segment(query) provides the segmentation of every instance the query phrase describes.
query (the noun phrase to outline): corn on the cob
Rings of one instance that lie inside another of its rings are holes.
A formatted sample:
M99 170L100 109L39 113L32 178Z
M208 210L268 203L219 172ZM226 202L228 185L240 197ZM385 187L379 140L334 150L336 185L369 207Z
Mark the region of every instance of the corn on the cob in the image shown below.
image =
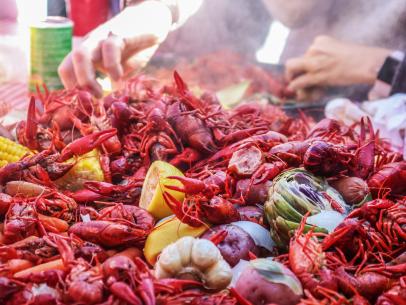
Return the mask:
M84 182L89 181L104 181L104 174L100 164L99 153L96 149L88 153L81 156L76 159L76 163L69 172L62 177L56 180L55 182L58 187L62 189L73 191L83 188ZM75 162L75 159L71 159L65 162L69 163Z
M19 161L22 157L28 153L30 153L29 149L9 139L0 136L0 166L3 166L9 163L15 162Z

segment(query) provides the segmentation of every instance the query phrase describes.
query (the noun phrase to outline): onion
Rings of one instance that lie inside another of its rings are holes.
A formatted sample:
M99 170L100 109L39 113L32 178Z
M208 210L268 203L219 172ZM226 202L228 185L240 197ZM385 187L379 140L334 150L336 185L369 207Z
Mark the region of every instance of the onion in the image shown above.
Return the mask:
M229 286L230 287L234 287L240 276L242 272L249 263L249 261L241 259L238 263L238 264L233 267L232 270L232 280Z
M345 177L338 180L330 182L330 185L334 188L341 194L343 198L348 204L353 205L362 202L369 193L369 189L367 183L363 179L356 177Z
M272 239L268 230L256 223L248 221L236 221L238 222L233 222L232 225L235 225L239 227L245 231L251 236L254 241L256 245L264 248L270 251L272 251L275 246L275 242Z
M320 227L326 229L329 233L331 232L344 220L345 216L340 213L336 211L328 210L324 210L319 213L315 215L308 217L306 223L312 225Z

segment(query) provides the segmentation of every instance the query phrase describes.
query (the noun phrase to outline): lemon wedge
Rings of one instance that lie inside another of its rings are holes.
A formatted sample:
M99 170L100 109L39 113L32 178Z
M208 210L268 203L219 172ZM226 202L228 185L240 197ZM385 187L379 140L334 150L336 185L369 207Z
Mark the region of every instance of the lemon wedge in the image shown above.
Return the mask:
M144 251L144 255L147 261L152 265L155 263L158 256L165 247L181 238L181 237L188 236L197 237L203 234L208 228L208 226L203 225L199 227L192 227L186 224L182 223L179 219L174 216L171 216L159 222L156 226L148 236L145 244Z
M143 186L139 206L153 215L158 220L173 214L171 210L164 201L163 192L166 191L179 201L182 202L184 198L184 193L166 189L164 185L168 185L182 187L182 183L177 180L166 178L170 176L183 176L183 173L178 169L169 163L162 161L154 161L151 165L146 175Z
M217 97L219 100L221 104L225 109L229 109L238 104L242 100L248 89L251 83L249 80L247 80L236 84L234 84L216 92Z

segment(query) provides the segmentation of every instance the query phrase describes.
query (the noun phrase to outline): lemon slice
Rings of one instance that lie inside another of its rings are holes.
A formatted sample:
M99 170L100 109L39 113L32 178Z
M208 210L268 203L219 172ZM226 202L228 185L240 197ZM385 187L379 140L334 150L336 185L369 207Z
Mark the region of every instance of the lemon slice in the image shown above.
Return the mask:
M163 192L166 191L179 201L182 202L184 198L184 193L171 190L165 188L165 185L168 185L182 187L182 183L176 180L166 178L170 176L183 176L183 173L175 167L168 163L163 161L154 161L151 165L148 171L143 186L139 206L145 209L153 215L158 220L173 214L171 210L164 201Z
M219 100L222 106L226 109L230 109L241 101L246 93L251 83L251 82L247 80L237 84L234 84L221 90L216 92L217 97Z
M190 236L197 237L203 234L208 228L208 226L203 225L199 227L192 227L186 224L182 223L179 219L174 216L170 216L163 220L158 224L156 226L148 236L145 244L144 251L144 255L147 261L152 265L155 263L158 256L165 247L181 238L185 236Z

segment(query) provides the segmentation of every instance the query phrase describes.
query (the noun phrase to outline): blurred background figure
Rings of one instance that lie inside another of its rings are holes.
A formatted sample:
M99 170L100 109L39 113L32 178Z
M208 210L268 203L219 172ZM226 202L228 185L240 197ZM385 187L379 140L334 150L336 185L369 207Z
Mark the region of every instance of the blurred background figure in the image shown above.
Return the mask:
M0 20L16 20L17 18L17 8L16 1L14 0L1 0L0 3L1 7L0 12Z
M60 74L65 86L69 88L77 85L88 87L97 95L101 95L101 88L95 81L96 69L106 73L114 80L129 77L137 68L146 64L157 49L162 53L169 53L193 59L203 54L226 48L242 54L249 60L256 59L257 52L265 42L270 28L276 23L285 25L278 27L288 35L279 35L280 40L269 38L270 49L281 48L279 60L272 62L281 65L285 65L286 80L290 83L289 88L296 92L297 98L304 100L318 99L325 88L339 88L338 93L361 99L365 98L387 56L396 50L404 50L405 40L402 30L406 22L406 3L401 0L388 0L383 8L379 0L325 0L293 1L271 0L254 1L232 0L212 0L164 1L127 1L126 5L132 5L114 18L92 32L82 46L67 57L60 67Z

